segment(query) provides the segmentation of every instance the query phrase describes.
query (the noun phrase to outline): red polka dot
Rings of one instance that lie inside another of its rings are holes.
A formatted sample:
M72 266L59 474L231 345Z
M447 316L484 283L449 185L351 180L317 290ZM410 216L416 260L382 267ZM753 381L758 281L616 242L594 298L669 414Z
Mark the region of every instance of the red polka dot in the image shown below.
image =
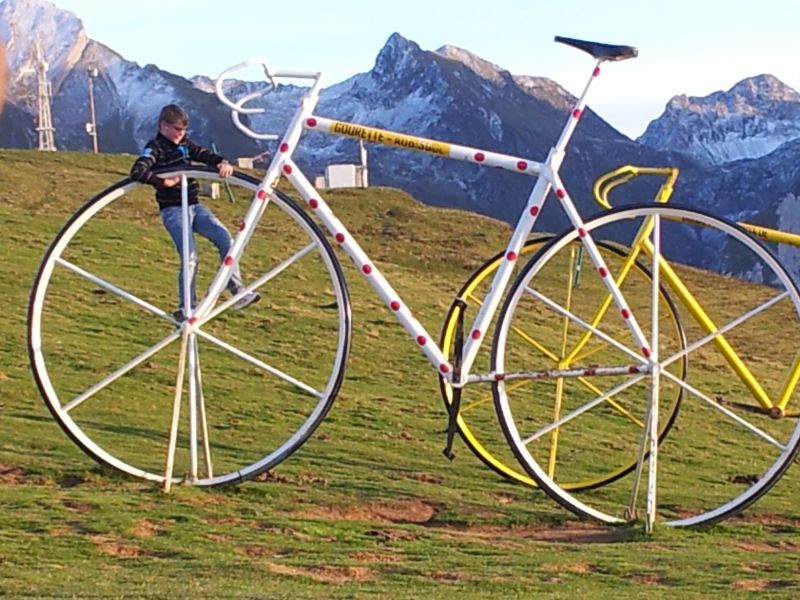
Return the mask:
M420 345L425 345L427 342L427 338L426 340L425 336L419 335L416 339L417 343Z
M584 375L588 376L592 376L596 375L596 369L592 368L590 368L584 370Z
M284 173L289 174L293 173L292 172L292 168L291 165L284 165L283 168Z
M534 206L530 208L530 214L533 216L537 216L539 212L539 208L538 206Z
M439 366L439 370L443 373L447 373L451 370L450 369L448 365L443 363Z
M362 272L366 274L370 274L372 272L372 268L371 265L367 264L366 264L362 266Z
M282 143L280 147L280 152L284 153L288 151L289 149L289 145L286 143Z
M581 113L580 109L576 109L578 108L574 109L572 114L573 118L577 119L580 118L581 114Z
M241 221L238 227L239 231L242 231L245 227L245 222L243 221Z
M345 239L345 235L342 233L337 233L335 236L336 241L341 244L342 243L344 243Z
M197 317L192 316L192 317L189 318L188 321L189 324L193 324L197 321Z
M479 152L475 153L474 158L476 162L482 162L485 160L485 156L483 152Z
M582 237L586 237L587 233L585 229L581 228L579 228L578 231L579 236Z
M558 189L556 192L556 194L559 199L563 199L566 195L565 191L562 189Z
M502 381L505 379L505 375L500 373L495 373L494 378L496 382Z
M636 366L630 366L628 370L628 372L632 374L639 373L639 368Z
M526 170L528 165L526 161L518 161L516 165L517 169L521 171L522 171Z
M260 189L257 193L257 195L256 195L258 199L263 201L267 196L267 194L265 190L264 189Z
M643 347L642 350L643 355L646 357L650 357L651 353L650 349L646 347Z
M513 251L509 251L506 256L507 260L511 261L512 262L516 260L517 258L517 254Z
M596 67L593 72L593 77L596 77L600 75L600 68L598 67Z
M224 259L224 264L227 266L231 266L233 263L234 262L232 257L230 256L229 256Z
M606 269L604 267L600 267L598 270L599 273L601 277L606 277L608 273Z
M630 317L630 312L628 309L624 308L621 310L621 314L624 319L629 319Z
M478 340L481 336L481 332L478 330L473 330L471 334L471 338L474 340Z
M318 200L313 198L309 200L309 204L312 209L314 209L318 208L319 204Z
M397 311L399 310L401 306L399 302L397 301L392 301L390 304L391 309L395 311Z
M317 120L314 118L308 118L306 122L309 127L315 127L317 124Z

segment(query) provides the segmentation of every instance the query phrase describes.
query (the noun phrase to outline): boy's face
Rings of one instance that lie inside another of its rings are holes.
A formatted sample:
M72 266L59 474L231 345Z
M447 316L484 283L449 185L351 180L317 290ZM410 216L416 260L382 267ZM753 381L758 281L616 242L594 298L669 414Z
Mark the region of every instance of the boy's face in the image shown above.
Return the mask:
M161 134L172 142L178 144L186 135L186 123L170 123L162 120L159 124L159 130Z

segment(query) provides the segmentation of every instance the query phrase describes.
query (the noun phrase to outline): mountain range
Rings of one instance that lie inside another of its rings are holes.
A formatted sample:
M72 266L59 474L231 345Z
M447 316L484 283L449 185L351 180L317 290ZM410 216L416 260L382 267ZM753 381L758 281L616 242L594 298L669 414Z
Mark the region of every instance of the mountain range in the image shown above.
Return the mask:
M681 171L673 201L705 208L735 219L749 219L765 225L800 230L800 215L795 208L800 189L800 95L771 75L763 74L740 81L730 89L699 98L678 94L668 101L664 111L636 141L624 136L589 108L579 124L561 173L584 214L597 211L591 197L591 186L598 176L622 164L680 167ZM79 17L44 0L0 0L0 36L6 43L11 76L6 107L0 118L0 147L35 147L36 79L24 69L31 66L37 41L49 67L56 144L59 149L90 150L90 139L84 128L89 119L87 70L98 68L94 88L101 151L136 153L154 133L158 109L171 101L183 105L192 116L192 128L209 136L196 141L214 144L227 156L252 156L272 147L246 137L233 127L228 113L213 94L213 80L201 75L188 79L149 65L141 66L88 37ZM543 160L576 100L560 84L544 77L516 75L461 48L446 45L435 51L427 51L395 32L378 53L373 68L322 90L317 115ZM530 188L530 178L371 144L369 154L370 184L396 186L431 204L465 209L514 222ZM358 162L357 142L313 133L305 136L295 157L313 176L331 163ZM264 98L265 114L251 116L250 123L258 131L282 132L303 91L294 85L282 85ZM620 201L651 200L650 186L637 182L620 190ZM546 229L557 230L567 223L552 202L542 217ZM258 83L235 81L229 84L238 91L257 89Z

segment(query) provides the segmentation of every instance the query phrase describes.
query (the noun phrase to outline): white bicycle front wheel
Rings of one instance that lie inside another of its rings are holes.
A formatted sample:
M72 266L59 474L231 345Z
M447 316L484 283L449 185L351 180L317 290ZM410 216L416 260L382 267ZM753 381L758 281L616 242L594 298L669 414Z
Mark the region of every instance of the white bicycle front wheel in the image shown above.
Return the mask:
M499 376L494 388L495 403L507 442L527 473L555 500L578 515L621 524L644 514L673 526L703 525L732 516L759 499L775 484L797 456L800 420L789 416L795 394L795 341L800 333L800 296L794 281L769 250L737 225L687 207L647 205L618 208L589 221L582 232L570 231L553 240L521 271L503 306L494 338L492 368ZM592 265L582 273L581 286L567 299L559 296L559 283L576 247L584 246L586 232L595 240L610 240L630 248L630 256L654 273L647 287L631 288L622 267ZM549 450L557 440L563 468L574 474L603 472L618 453L638 455L638 467L632 475L599 489L574 494L563 487L557 476L563 470L548 464ZM685 347L677 346L662 328L652 301L658 297L656 285L663 286L678 308L686 338ZM663 400L678 393L684 395L677 424L659 445L654 442L647 428L665 417ZM541 347L568 358L573 372L543 369ZM625 303L621 309L611 299L604 278L617 280ZM629 327L631 313L651 347L637 347ZM563 401L554 409L551 399L556 388ZM682 376L678 365L688 358L688 372ZM655 446L658 459L651 466L650 452ZM593 381L592 386L574 384L578 379Z
M48 248L35 279L29 303L28 344L31 367L44 402L61 428L90 457L127 474L157 482L177 482L205 486L239 482L269 470L292 454L312 435L332 405L341 384L350 344L351 314L348 294L340 264L321 230L289 197L275 190L268 196L266 208L240 259L245 284L261 295L260 301L238 312L232 296L220 296L208 319L190 328L172 315L177 305L178 254L159 220L150 189L126 178L89 200L70 218ZM222 199L212 203L215 214L234 229L250 205L259 182L243 173L221 181L214 169L190 168L174 172L197 180L206 192L223 191ZM199 272L197 286L200 301L221 261L214 247L198 237ZM170 432L175 426L177 450L169 451Z

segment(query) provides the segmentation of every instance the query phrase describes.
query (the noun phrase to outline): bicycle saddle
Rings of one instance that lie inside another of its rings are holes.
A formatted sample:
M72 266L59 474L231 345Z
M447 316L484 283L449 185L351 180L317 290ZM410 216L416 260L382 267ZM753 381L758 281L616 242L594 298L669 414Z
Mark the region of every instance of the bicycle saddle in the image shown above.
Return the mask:
M635 47L620 45L613 45L558 36L555 36L554 41L575 47L588 53L597 59L601 60L618 61L638 56L638 51Z

